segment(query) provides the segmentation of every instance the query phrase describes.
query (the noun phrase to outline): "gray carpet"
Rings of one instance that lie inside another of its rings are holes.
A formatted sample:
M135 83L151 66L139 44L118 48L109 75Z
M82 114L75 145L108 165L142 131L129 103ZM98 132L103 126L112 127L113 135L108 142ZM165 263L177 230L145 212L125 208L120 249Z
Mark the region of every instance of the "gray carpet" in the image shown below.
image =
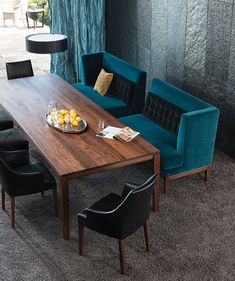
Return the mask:
M117 241L95 233L89 230L85 230L85 257L78 256L78 248L76 214L78 210L86 206L110 192L121 192L123 184L126 180L141 182L151 174L151 167L145 164L137 165L130 167L84 178L71 182L72 237L70 241L63 241L61 235L61 225L59 220L54 216L51 192L46 192L46 198L35 195L17 199L17 226L15 231L10 228L9 205L8 200L6 213L0 210L0 280L33 280L37 281L44 280L154 280L168 281L179 280L183 281L198 280L235 280L235 172L235 161L220 152L216 152L212 180L209 184L204 183L202 175L195 175L176 181L168 195L161 194L161 211L157 214L151 213L151 232L152 248L150 253L146 254L142 228L126 240L126 252L127 276L120 276Z

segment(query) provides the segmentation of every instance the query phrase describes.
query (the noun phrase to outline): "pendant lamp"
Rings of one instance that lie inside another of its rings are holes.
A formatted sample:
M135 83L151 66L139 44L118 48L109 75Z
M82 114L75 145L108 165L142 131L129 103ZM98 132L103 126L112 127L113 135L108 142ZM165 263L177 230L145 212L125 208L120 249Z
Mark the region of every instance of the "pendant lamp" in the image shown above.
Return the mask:
M42 33L34 34L26 36L26 50L29 52L41 54L49 54L62 52L66 50L67 50L67 36L62 34L55 34L53 31L53 20L52 16L51 17L52 21L52 24L51 33ZM51 9L51 16L52 15L52 11Z

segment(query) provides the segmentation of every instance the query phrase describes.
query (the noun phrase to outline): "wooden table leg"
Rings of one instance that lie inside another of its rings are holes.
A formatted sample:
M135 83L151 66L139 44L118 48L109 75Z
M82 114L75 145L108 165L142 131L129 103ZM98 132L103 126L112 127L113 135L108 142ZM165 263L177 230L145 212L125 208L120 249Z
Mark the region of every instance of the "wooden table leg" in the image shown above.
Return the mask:
M153 191L153 212L155 212L159 211L160 192L160 154L158 153L159 154L154 154L153 163L153 167L154 173L159 174L159 176L155 184Z
M62 177L60 180L60 188L61 204L62 214L63 232L63 236L64 240L69 240L70 238L70 219L69 200L69 181L66 177Z

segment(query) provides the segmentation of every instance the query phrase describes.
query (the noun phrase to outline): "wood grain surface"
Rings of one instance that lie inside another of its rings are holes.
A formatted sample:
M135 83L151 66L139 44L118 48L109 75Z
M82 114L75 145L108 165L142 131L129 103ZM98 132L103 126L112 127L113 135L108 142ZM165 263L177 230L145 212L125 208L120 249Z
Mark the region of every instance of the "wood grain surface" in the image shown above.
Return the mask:
M113 126L124 127L119 121L56 75L52 74L49 75L39 76L13 80L9 81L5 80L0 82L0 102L39 150L49 162L59 176L70 175L74 177L76 173L86 174L87 169L91 173L102 167L106 171L105 167L111 165L117 166L121 162L141 162L144 160L152 159L154 154L159 152L158 150L139 136L130 143L123 143L117 140L109 140L96 137L98 130L98 120L102 118L105 122L105 126L109 125ZM80 115L86 119L88 123L88 128L83 134L65 134L54 129L46 124L47 105L50 100L54 100L58 103L58 108L76 109Z

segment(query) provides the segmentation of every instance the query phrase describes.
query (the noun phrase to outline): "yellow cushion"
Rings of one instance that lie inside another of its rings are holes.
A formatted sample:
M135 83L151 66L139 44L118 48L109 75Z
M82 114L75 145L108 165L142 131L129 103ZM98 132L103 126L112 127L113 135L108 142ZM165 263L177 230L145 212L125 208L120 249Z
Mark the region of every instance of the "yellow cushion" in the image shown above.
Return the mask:
M113 73L108 73L103 69L102 69L99 74L95 84L94 89L95 90L101 95L103 96L106 95L107 92L109 88L113 78Z

